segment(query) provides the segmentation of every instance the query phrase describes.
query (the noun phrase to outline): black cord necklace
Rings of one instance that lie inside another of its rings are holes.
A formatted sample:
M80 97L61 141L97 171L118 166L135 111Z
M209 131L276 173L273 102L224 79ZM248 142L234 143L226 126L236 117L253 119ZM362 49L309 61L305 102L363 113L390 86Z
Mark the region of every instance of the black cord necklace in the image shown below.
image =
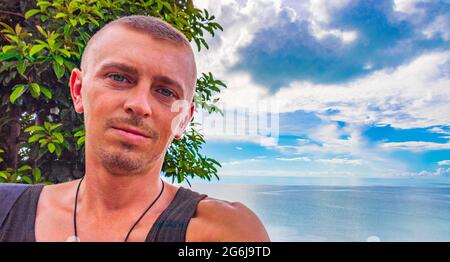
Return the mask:
M126 243L130 235L133 230L144 216L157 201L161 196L164 190L164 183L162 179L161 180L162 186L161 190L158 195L149 206L141 215L128 232L124 241ZM82 177L77 187L75 198L74 211L74 216L73 214L74 220L74 240L75 242L79 242L78 234L77 229L77 222L76 218L77 208L78 197L80 186L84 178L85 177Z

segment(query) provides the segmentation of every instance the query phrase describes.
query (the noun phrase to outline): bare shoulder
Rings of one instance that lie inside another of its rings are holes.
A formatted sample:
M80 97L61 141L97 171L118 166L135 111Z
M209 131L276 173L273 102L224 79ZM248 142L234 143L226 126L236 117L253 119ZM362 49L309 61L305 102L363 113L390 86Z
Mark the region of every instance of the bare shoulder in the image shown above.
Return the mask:
M74 197L75 192L74 190L76 186L78 180L74 181L57 184L47 185L43 187L40 197L39 202L40 207L67 207L67 204L73 202L72 200Z
M187 235L187 241L220 241L224 242L228 241L233 242L259 242L270 241L269 237L262 223L255 213L245 205L239 202L232 202L208 197L198 203L196 214L189 225Z

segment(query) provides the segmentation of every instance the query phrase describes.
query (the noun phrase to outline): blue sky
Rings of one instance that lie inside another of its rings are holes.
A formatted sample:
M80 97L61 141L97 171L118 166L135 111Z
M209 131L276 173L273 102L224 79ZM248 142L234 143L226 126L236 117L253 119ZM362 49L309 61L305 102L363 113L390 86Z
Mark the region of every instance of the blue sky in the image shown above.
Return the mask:
M207 144L202 151L224 163L220 175L335 177L441 177L446 180L450 175L450 2L418 0L372 1L357 1L345 0L329 1L233 0L219 1L196 0L198 7L207 8L224 28L224 32L213 38L209 38L210 49L196 54L199 72L211 72L228 84L228 88L218 95L226 117L216 116L203 123ZM247 120L237 121L239 115L247 116ZM251 121L260 118L260 123Z

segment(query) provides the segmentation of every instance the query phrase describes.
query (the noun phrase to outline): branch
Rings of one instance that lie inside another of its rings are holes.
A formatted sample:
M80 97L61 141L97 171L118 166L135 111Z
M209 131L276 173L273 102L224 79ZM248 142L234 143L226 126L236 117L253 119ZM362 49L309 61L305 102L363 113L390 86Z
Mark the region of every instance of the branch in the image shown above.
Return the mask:
M3 14L17 16L23 18L25 17L20 13L8 11L2 10L0 10L0 14Z

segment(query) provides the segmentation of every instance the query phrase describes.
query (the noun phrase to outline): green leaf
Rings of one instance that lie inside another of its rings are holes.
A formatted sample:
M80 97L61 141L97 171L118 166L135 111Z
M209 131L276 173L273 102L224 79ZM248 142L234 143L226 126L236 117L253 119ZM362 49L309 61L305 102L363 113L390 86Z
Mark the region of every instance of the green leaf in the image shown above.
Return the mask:
M16 49L16 47L11 45L5 45L4 47L3 45L2 51L3 53L7 53Z
M49 143L47 146L50 153L53 153L55 150L56 149L54 144L53 143Z
M77 141L77 145L80 146L83 144L84 144L85 140L85 136L80 137Z
M88 17L88 21L89 20L98 27L100 26L99 22L95 19L92 17Z
M21 179L23 181L27 183L28 184L33 184L33 183L30 177L26 176L22 176Z
M164 5L172 14L173 12L171 5L167 2L165 1L161 3Z
M36 26L37 30L46 38L48 38L48 34L47 33L41 26L37 25Z
M65 49L59 49L58 51L67 57L70 57L71 56L70 52Z
M32 83L31 86L32 95L35 99L36 98L40 96L40 88L38 84L36 83Z
M63 13L59 12L61 13L57 13L54 18L56 19L64 17L67 17L67 14Z
M46 135L42 133L37 133L39 134L35 134L28 139L28 142L31 143L32 143L40 139L41 138L45 137Z
M9 179L10 179L11 182L16 183L19 181L20 181L19 173L15 172L14 173L10 172L12 173Z
M207 49L209 49L209 47L204 38L200 38L200 40Z
M32 170L32 174L35 182L37 183L41 182L42 178L41 174L41 170L39 168L35 168Z
M64 60L64 64L69 71L72 71L75 67L76 69L76 65L73 63L67 60Z
M81 37L86 44L89 40L90 38L90 35L83 30L79 30L81 31L78 31Z
M82 17L79 18L80 25L84 25L86 23L86 19Z
M91 11L99 17L99 18L103 19L105 17L98 11L100 10L95 9Z
M60 157L62 152L60 145L56 144L55 146L55 150L58 157Z
M199 40L200 39L194 38L194 42L195 42L197 46L198 52L200 52L201 48L201 44Z
M14 29L9 25L5 23L1 22L0 23L1 27L2 26L11 33L14 33Z
M4 171L0 171L0 177L6 179L7 181L8 177L8 173Z
M7 38L14 42L18 44L20 42L18 37L13 35L9 35L7 34L5 35L6 37Z
M40 90L44 95L46 97L49 99L52 99L52 95L51 91L47 88L43 86L40 86Z
M64 66L63 66L59 64L55 61L51 64L53 64L53 69L58 79L61 79L63 76L65 72L65 70Z
M22 172L33 169L28 165L24 165L20 167L17 171L20 172Z
M63 143L64 139L63 135L59 132L55 132L54 134L53 132L53 136L55 136L60 143Z
M13 105L17 99L26 91L26 86L23 84L18 84L20 85L16 85L11 95L10 96L10 101Z
M15 27L15 31L17 36L19 36L21 32L22 28L20 25L20 23L17 23Z
M36 14L42 12L38 9L30 9L30 10L26 12L24 16L25 18L26 19L27 19Z
M36 131L45 131L45 129L41 126L40 126L34 125L36 126L31 126L25 129L24 132L28 133Z
M53 57L56 62L60 65L64 65L63 64L64 61L62 57L58 55L54 55Z
M210 89L217 92L220 92L220 89L215 86L210 86Z
M18 56L19 55L15 52L11 53L4 53L0 54L0 61L3 61L8 60L12 58L17 58Z
M60 123L58 124L52 125L49 129L49 131L52 131L61 126L63 125Z
M16 63L17 71L18 69L19 74L24 75L25 71L27 67L27 60L21 60Z
M85 134L85 130L81 130L77 131L74 135L74 137L78 137L86 135Z
M42 7L47 7L51 5L51 3L47 1L38 1L37 6Z
M69 24L65 24L64 29L64 31L63 32L65 37L70 38L71 36L70 37L71 28Z
M42 148L48 143L48 139L46 138L42 139L39 140L40 148Z
M168 167L170 168L166 168L164 171L167 173L171 173L175 172L175 167Z
M75 27L77 24L77 20L73 18L70 18L69 20L72 26Z
M51 123L46 121L45 123L44 121L44 126L46 130L50 131L51 125L52 127Z
M40 44L38 45L34 45L31 49L29 53L30 56L32 56L36 53L40 51L44 48L46 47L46 45Z

